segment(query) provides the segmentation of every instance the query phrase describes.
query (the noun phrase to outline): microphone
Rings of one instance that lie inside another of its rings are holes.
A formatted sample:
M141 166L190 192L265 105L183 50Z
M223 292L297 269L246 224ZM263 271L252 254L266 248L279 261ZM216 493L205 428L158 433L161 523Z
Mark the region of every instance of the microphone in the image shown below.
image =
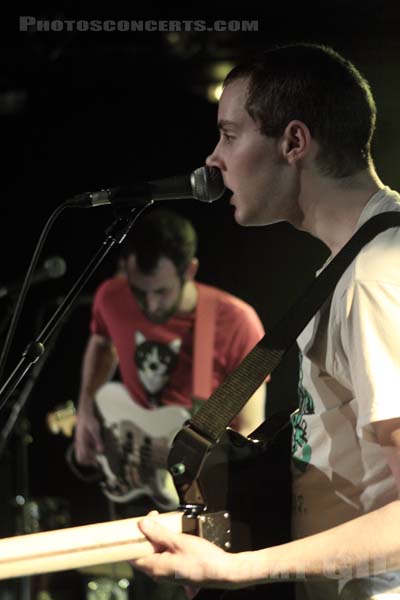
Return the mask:
M220 170L216 168L204 166L197 169L189 175L177 176L141 183L104 189L99 191L82 193L66 201L69 206L86 208L110 204L117 206L135 207L156 201L188 199L194 199L210 203L220 198L225 190L223 179Z
M47 259L43 264L43 266L34 273L31 280L31 284L37 284L52 279L56 279L62 277L66 271L66 261L61 257L55 256ZM22 286L23 280L17 280L17 281L0 287L0 299L18 292Z

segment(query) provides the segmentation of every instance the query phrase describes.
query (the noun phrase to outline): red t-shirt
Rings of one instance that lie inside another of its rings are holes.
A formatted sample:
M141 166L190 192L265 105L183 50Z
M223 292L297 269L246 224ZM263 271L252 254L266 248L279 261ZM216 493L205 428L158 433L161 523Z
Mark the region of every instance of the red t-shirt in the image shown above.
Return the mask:
M180 405L191 408L193 339L195 312L184 314L175 314L164 324L157 324L147 319L140 309L125 277L117 277L106 281L96 291L92 310L91 331L112 340L118 355L121 378L134 400L145 407L157 405ZM224 380L228 374L234 370L245 356L263 336L264 330L260 320L253 308L243 301L226 292L212 288L216 295L215 330L212 390L216 389ZM201 295L209 287L196 282L197 291Z

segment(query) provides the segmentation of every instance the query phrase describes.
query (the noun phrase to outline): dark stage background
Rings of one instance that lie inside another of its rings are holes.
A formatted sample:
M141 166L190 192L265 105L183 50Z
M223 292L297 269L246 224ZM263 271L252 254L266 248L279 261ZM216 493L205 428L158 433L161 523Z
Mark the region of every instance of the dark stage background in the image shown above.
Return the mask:
M18 32L18 15L4 15L1 21L0 80L0 122L3 153L0 250L1 260L0 286L24 275L41 231L51 212L71 194L103 187L185 173L201 166L217 140L216 105L205 96L205 87L213 82L212 67L221 62L237 62L243 55L261 45L297 41L328 43L351 59L369 79L378 105L378 123L373 150L379 175L391 187L400 188L398 141L400 135L399 16L396 2L369 0L362 2L322 2L246 4L246 11L220 2L217 9L163 6L153 2L121 8L116 4L94 10L78 2L41 2L18 13L42 18L183 19L237 19L258 20L259 32L235 33L209 32L168 34L160 32L128 33ZM191 219L199 234L200 281L224 288L254 305L267 331L309 281L327 253L320 243L282 223L268 228L240 228L235 222L226 198L209 206L193 201L170 202L170 206ZM116 269L118 253L116 248L95 274L61 332L28 401L25 416L32 440L27 450L29 499L59 498L67 504L72 525L107 519L107 507L97 487L77 481L67 468L64 457L69 441L48 431L45 415L67 400L77 398L82 354L87 337L91 295L98 284ZM66 293L103 241L114 214L108 206L91 210L70 210L63 213L49 235L39 265L49 256L61 255L68 265L64 278L36 286L30 291L7 365L6 376L16 364L26 343L34 336L41 321L52 314L57 299ZM23 491L21 480L21 435L13 433L1 461L1 536L17 532L19 510L14 507L15 496ZM273 412L285 406L295 406L298 360L294 350L274 375L269 388L268 411ZM1 320L5 319L10 306L6 299L0 300ZM2 423L8 417L8 409L2 414Z

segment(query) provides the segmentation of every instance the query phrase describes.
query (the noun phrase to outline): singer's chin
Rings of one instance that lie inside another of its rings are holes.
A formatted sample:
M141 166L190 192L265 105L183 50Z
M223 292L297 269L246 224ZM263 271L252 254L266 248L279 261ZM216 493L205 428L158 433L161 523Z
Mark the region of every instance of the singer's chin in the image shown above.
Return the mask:
M259 225L257 218L253 215L251 215L249 211L242 207L236 205L232 203L234 210L234 218L237 224L246 227L255 226Z
M236 222L238 224L242 226L247 226L248 224L241 211L234 205L233 204L234 212L234 219Z

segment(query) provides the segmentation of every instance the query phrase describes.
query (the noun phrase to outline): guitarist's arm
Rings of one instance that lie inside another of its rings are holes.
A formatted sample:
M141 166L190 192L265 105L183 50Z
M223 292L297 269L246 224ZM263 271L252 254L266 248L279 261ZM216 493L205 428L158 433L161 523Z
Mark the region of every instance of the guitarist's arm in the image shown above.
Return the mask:
M114 348L110 340L97 334L92 334L88 341L83 359L81 378L81 383L78 406L74 445L76 457L79 463L88 465L95 464L94 453L102 451L102 445L99 424L94 413L94 401L95 395L99 388L111 378L117 366L118 362Z
M230 315L229 326L224 337L229 340L229 344L224 346L224 351L225 375L226 377L236 369L245 357L259 341L265 333L264 328L256 312L251 306L241 302L239 305L235 305L234 309ZM243 435L247 436L259 427L265 420L266 392L266 384L271 378L267 377L264 384L261 385L246 403L240 413L231 421L230 426Z
M265 418L266 384L262 384L248 401L241 411L230 424L231 427L243 435L247 436L256 429L264 422Z

